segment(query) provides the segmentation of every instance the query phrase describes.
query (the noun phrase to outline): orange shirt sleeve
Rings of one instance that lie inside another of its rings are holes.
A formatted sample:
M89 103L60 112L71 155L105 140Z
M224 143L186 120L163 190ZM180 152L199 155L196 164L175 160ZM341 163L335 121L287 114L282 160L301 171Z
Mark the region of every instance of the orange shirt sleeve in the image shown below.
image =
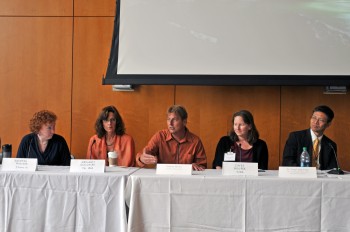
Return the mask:
M118 151L118 166L125 166L130 167L135 166L135 146L133 138L129 135L125 134L121 136L115 136L117 137L116 139L115 150Z

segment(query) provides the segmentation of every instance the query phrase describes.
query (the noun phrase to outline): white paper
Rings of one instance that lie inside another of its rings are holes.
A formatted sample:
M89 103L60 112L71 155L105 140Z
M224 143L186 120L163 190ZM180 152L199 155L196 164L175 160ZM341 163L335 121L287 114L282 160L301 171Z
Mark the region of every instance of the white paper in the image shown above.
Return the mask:
M156 174L173 175L192 175L192 164L157 164L156 170Z
M256 163L235 162L223 162L222 171L222 175L244 176L258 176L258 164Z
M70 172L79 172L98 173L104 173L105 169L105 160L99 159L101 160L81 159L72 159L71 161L70 168Z
M226 152L224 155L224 161L235 161L236 153L230 152Z
M37 159L35 158L3 158L2 163L2 171L31 171L33 172L37 170Z
M279 167L279 177L283 177L298 178L317 178L317 174L316 167L281 167L283 166Z

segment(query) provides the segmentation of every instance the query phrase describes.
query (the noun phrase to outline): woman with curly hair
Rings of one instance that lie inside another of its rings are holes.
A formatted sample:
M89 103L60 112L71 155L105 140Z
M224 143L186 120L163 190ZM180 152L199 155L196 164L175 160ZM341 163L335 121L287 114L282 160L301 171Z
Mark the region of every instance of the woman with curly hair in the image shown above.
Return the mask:
M107 153L113 151L117 152L118 155L117 160L117 166L134 166L135 154L135 146L133 138L129 135L125 133L125 126L121 116L118 111L114 106L108 106L103 108L98 117L95 123L95 128L96 134L90 138L88 147L87 152L87 159L103 159L106 161L106 165L108 165L108 158Z
M71 157L69 149L67 144L65 140L61 135L55 134L55 128L57 117L53 112L47 110L43 110L35 113L30 121L29 125L31 133L23 137L18 149L17 158L37 158L38 162L38 165L62 165L69 166Z

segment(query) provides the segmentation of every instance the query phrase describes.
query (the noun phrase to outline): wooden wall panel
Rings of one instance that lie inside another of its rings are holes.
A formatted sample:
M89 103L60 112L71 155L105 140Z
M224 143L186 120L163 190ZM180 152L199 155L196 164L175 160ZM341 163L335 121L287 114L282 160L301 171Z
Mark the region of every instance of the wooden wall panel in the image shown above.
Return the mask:
M116 0L102 0L104 1L98 0L74 0L74 12L75 16L115 16Z
M339 162L343 169L350 170L350 148L348 141L350 137L350 123L349 119L350 111L350 98L349 94L344 95L334 94L336 95L323 94L324 87L320 86L308 87L302 87L284 86L281 91L281 148L280 152L282 161L283 148L289 133L296 130L301 130L309 128L312 111L315 106L325 104L332 108L335 114L332 124L325 132L325 134L337 143L338 147Z
M269 169L277 169L279 164L280 108L280 87L228 86L176 86L176 103L184 105L189 113L188 128L202 139L205 147L208 159L208 166L211 167L215 154L216 145L222 136L227 135L232 125L231 121L233 113L243 109L249 110L253 114L256 125L260 134L260 138L266 141L269 149Z
M73 0L0 0L0 15L3 16L73 16Z
M289 132L308 128L311 111L315 105L328 104L335 112L335 120L325 134L338 143L339 158L343 169L350 170L350 148L347 144L350 135L349 108L349 95L323 95L323 87L265 86L260 87L254 86L137 86L134 92L112 92L112 86L102 86L102 76L106 70L110 51L115 9L115 0L100 1L96 0L1 0L0 5L0 109L0 135L3 143L12 143L14 156L23 135L29 132L28 123L33 113L42 109L50 109L58 115L57 132L65 137L73 153L79 158L85 157L89 137L94 133L94 122L101 108L107 105L115 105L120 111L125 121L128 133L134 137L137 151L141 150L156 131L166 127L166 109L174 103L185 105L189 113L188 128L201 137L208 155L208 163L210 168L213 159L216 145L220 137L227 134L231 126L232 113L241 109L248 109L253 113L261 138L267 142L269 150L269 169L277 169L281 161L284 144Z
M28 123L33 114L38 111L44 109L48 109L53 111L57 114L58 118L56 133L63 135L69 144L71 127L70 119L71 115L71 97L72 56L71 52L72 42L72 18L42 17L0 17L0 84L1 88L0 95L0 106L1 110L0 119L1 124L0 129L0 134L3 143L12 143L13 147L13 153L15 156L20 140L24 134L29 133Z
M111 105L115 105L122 115L126 125L127 133L133 136L136 144L137 151L142 150L152 135L158 130L166 127L166 111L168 106L173 104L174 86L139 86L132 92L113 92L110 85L102 86L102 75L106 72L110 48L114 19L109 17L78 17L75 19L74 54L73 101L72 120L72 152L76 157L81 158L85 157L89 139L94 133L94 123L100 111L104 106Z

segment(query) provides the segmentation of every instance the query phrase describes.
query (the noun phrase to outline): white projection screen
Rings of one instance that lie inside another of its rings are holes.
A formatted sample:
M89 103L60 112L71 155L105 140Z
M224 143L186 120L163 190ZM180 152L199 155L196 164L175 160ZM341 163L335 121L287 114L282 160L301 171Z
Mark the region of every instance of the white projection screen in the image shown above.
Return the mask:
M230 85L234 84L251 85L349 85L350 81L350 0L160 0L118 0L111 52L106 77L102 79L104 84L183 84L206 85Z

